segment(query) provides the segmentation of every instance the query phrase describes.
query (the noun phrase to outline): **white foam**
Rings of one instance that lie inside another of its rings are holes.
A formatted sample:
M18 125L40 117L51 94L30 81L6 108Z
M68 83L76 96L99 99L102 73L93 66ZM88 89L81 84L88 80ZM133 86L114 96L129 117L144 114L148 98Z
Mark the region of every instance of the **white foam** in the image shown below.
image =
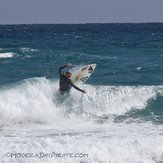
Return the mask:
M133 109L144 109L147 105L149 100L155 98L159 92L163 96L163 86L101 86L81 85L80 87L84 87L87 92L87 95L83 95L79 92L73 89L68 97L59 96L58 91L58 81L51 81L44 78L33 78L0 89L0 124L1 128L0 135L0 146L1 160L6 163L11 162L15 163L20 162L28 163L29 162L35 163L40 162L55 163L74 163L78 162L93 163L125 163L134 162L153 163L163 161L163 125L154 125L150 122L136 123L136 122L128 124L123 122L121 123L116 123L111 120L106 123L98 123L95 121L94 114L96 116L105 114L110 115L110 114L121 115ZM32 153L36 154L40 152L49 153L88 153L88 158L47 158L45 157L41 159L35 158L18 158L20 159L9 158L4 155L8 152L19 152Z
M75 116L82 121L86 119L90 119L90 122L94 120L93 118L94 116L113 115L122 115L132 110L137 109L144 109L147 105L149 100L155 98L159 92L162 94L163 90L163 86L138 86L140 87L132 86L101 86L81 85L80 87L86 90L87 94L85 95L73 89L68 97L62 97L58 92L58 81L51 81L44 78L36 78L32 79L27 79L21 83L16 83L16 85L4 90L0 90L0 122L1 126L20 124L33 123L41 123L45 124L60 123L60 118L67 117L68 121L70 120L70 125L73 118L73 121ZM65 129L65 123L63 123L63 126L58 127Z
M35 49L24 47L20 48L20 49L23 53L32 52L39 52L39 49Z
M84 38L82 37L84 36L80 35L81 36L77 35L73 37L78 38Z
M35 78L33 79L28 79L9 89L0 90L0 110L1 116L0 120L3 124L7 123L7 124L30 122L51 123L56 117L57 112L62 116L78 115L78 117L82 119L84 115L92 115L97 116L108 115L122 115L132 110L137 109L144 109L147 105L149 100L156 97L158 92L163 92L163 86L101 86L81 85L80 87L85 89L88 94L84 95L76 90L72 89L70 96L64 98L59 96L58 89L58 81L51 81L44 78Z
M1 143L0 149L2 156L1 160L8 162L12 162L17 163L17 161L26 163L29 162L35 163L39 162L58 163L56 162L65 163L87 162L94 163L109 163L107 162L116 163L126 163L135 162L152 163L159 162L163 161L163 147L163 136L161 135L163 128L163 126L157 127L149 123L139 124L136 123L132 124L117 124L111 123L106 126L102 126L99 128L94 126L92 129L86 127L84 130L63 131L61 132L53 130L21 131L10 131L8 130L3 132L3 136L0 137ZM12 152L23 153L32 153L37 154L41 152L51 154L52 152L64 154L65 153L84 153L89 155L85 158L49 158L45 157L41 159L37 158L21 158L17 159L13 158L7 158L4 154Z
M140 66L135 69L139 71L143 68L141 66Z
M5 53L0 53L0 58L10 58L14 57L14 53L12 52L3 52Z
M95 86L97 87L89 86L84 89L86 90L88 96L84 96L85 99L82 107L86 112L93 113L97 115L107 114L107 115L111 114L120 115L124 114L132 110L137 109L144 109L147 105L149 100L156 97L158 90L163 91L163 87L151 86Z
M0 95L1 99L0 100L0 107L1 125L9 125L22 123L26 124L27 123L46 123L51 122L49 121L53 119L53 115L56 115L56 108L53 109L54 105L51 98L53 97L53 89L52 85L50 85L48 80L44 79L36 80L38 79L28 79L18 86L14 86L10 89L5 90L1 90Z

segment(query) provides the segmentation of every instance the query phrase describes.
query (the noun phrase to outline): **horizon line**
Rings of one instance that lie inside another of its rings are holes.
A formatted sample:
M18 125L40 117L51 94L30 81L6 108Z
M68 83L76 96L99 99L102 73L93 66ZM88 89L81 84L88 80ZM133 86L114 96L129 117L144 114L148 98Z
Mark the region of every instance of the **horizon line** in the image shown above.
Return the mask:
M17 23L12 23L10 24L11 23L2 24L4 23L0 24L1 26L4 25L79 25L94 24L162 24L163 22L159 22L155 21L157 22L111 22L107 23L109 22L105 23L94 22L86 23L19 23L21 24Z

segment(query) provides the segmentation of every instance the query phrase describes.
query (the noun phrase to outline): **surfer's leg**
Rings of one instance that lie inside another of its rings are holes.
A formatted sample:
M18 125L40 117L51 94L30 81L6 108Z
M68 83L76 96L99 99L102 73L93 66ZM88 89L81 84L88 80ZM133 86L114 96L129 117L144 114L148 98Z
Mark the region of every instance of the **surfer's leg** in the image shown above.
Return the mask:
M60 89L60 94L63 95L67 95L68 94L69 96L70 90L66 91L61 91Z
M60 94L63 95L66 93L64 91L60 91Z

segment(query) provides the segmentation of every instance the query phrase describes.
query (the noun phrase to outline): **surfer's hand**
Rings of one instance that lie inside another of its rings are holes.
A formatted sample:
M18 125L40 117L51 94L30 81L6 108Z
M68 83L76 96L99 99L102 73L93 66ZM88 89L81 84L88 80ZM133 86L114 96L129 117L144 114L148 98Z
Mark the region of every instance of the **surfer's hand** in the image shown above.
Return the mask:
M84 90L82 90L82 93L86 93L86 91Z
M74 66L70 63L67 63L66 65L67 67L71 67Z

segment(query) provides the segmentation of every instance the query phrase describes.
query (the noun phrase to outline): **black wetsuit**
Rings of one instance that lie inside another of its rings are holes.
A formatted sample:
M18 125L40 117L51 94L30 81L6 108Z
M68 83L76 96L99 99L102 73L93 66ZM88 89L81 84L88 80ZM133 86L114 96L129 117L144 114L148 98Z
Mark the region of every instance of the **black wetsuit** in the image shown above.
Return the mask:
M68 93L70 91L71 87L73 87L78 90L81 91L83 91L81 89L74 85L74 83L70 80L72 79L67 78L63 71L61 70L63 69L68 66L62 66L64 67L60 67L59 70L60 80L59 84L60 88L59 89L62 95L63 94Z

